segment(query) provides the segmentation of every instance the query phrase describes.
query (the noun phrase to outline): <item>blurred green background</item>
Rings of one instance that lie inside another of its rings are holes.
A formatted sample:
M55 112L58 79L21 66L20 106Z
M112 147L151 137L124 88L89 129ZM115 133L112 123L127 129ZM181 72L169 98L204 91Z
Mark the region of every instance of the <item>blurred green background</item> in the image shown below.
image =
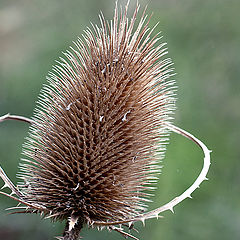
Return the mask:
M148 1L138 0L142 6L148 4L148 13L155 12L150 25L160 21L157 31L162 31L163 41L168 42L169 55L174 61L177 74L178 96L175 124L191 132L205 142L209 148L213 150L209 181L204 183L193 195L193 200L188 199L175 208L175 214L168 212L163 213L164 219L147 220L145 228L141 224L137 224L139 233L134 234L142 240L155 240L162 239L167 240L240 239L240 164L239 129L240 111L240 31L239 22L240 0L152 0ZM59 0L24 0L16 1L0 0L0 115L9 113L31 116L42 84L46 82L45 77L56 59L61 55L61 51L66 50L91 22L99 24L98 15L101 9L108 20L112 18L115 1L105 0L71 0L67 1ZM193 181L201 169L202 163L202 153L194 144L175 134L171 134L170 140L164 161L164 167L158 185L158 189L150 207L152 209L165 203L185 190ZM43 220L37 215L7 215L4 209L16 205L14 201L8 199L4 196L0 196L0 239L9 240L43 240L52 239L62 233L64 225L57 223L52 224L49 220ZM28 128L26 123L8 121L0 124L0 163L13 181L17 182L16 174L18 170L18 163L21 156L21 146L27 134ZM82 236L86 239L124 239L119 234L93 230L84 229ZM136 2L132 0L129 13L131 13ZM125 0L118 3L124 4Z

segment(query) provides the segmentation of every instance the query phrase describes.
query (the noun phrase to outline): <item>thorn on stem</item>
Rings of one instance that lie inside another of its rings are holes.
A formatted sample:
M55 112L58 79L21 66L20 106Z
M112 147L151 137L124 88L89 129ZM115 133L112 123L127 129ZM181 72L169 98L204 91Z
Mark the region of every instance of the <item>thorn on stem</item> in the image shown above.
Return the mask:
M170 207L169 209L173 214L174 212L174 211L173 207Z

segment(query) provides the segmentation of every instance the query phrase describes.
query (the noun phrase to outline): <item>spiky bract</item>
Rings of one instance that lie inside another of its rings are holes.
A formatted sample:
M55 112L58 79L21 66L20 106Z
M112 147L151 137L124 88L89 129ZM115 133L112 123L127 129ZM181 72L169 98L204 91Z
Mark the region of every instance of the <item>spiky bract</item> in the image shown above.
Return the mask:
M93 26L85 32L84 41L80 39L74 43L75 47L65 53L58 63L48 75L48 84L43 87L33 118L34 122L30 130L30 135L24 146L23 154L27 157L21 165L19 177L23 179L19 187L24 196L24 201L37 210L56 220L71 219L70 224L74 224L74 219L80 218L85 223L92 224L96 221L114 221L128 219L145 210L148 192L152 185L151 181L159 174L159 158L163 155L167 132L163 125L167 121L174 107L173 88L174 82L169 80L172 71L170 59L161 59L166 53L165 43L159 43L159 36L151 37L153 31L149 29L145 11L136 27L135 21L139 7L138 5L131 19L127 19L127 8L118 18L118 11L116 7L113 21L107 22L101 14L101 27Z

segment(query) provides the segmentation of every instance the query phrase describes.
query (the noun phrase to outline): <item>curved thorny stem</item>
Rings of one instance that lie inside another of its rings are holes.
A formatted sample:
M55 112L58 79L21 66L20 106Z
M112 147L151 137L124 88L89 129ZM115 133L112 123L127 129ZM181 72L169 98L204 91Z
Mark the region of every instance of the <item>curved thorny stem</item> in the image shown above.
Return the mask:
M113 221L103 222L99 221L91 222L91 225L99 228L106 227L110 230L114 230L120 233L126 237L137 239L137 238L123 231L122 224L124 227L127 222L129 225L129 229L132 227L134 222L141 221L144 223L145 219L156 218L160 218L159 214L167 210L171 210L173 213L173 208L182 201L187 198L192 198L191 195L200 185L204 180L209 180L206 178L210 165L210 151L203 142L202 142L194 136L186 131L173 125L169 123L165 123L165 127L170 130L183 136L189 139L199 146L202 150L204 154L204 158L203 167L199 175L193 184L186 190L182 194L160 207L146 213L137 216L133 218L120 221ZM6 187L10 188L12 192L10 195L1 191L0 193L28 206L40 211L44 211L44 208L40 208L42 206L32 205L26 202L22 198L22 194L15 186L7 176L0 166L0 176L5 184L2 188ZM62 238L61 236L59 239L68 240L76 240L78 237L81 229L83 225L83 219L74 219L74 216L71 216L71 218L67 224ZM28 118L20 116L7 114L0 118L0 122L7 120L12 120L23 121L32 124L36 122ZM18 195L17 197L13 197L12 194ZM116 227L115 225L120 225L120 227Z
M6 120L14 120L26 122L32 124L34 123L34 121L28 118L22 116L12 115L10 115L9 113L0 117L0 122L2 122Z

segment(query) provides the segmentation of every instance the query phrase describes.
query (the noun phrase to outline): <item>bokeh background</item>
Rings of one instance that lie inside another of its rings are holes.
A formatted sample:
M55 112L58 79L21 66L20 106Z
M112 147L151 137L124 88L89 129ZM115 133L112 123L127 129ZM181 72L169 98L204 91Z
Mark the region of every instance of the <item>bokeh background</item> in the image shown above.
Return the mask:
M174 61L177 74L175 78L178 86L178 97L175 124L190 131L204 141L213 152L211 169L208 175L209 181L204 183L193 195L193 200L188 199L175 208L175 214L168 212L163 213L164 219L147 220L145 228L141 224L137 224L139 233L134 234L141 239L154 240L162 239L167 240L240 239L240 152L239 141L240 130L239 126L240 116L240 31L239 22L240 0L152 0L148 1L138 0L142 6L148 4L148 13L154 12L151 22L151 26L160 21L157 31L162 31L163 40L168 43L169 55ZM45 76L62 52L68 48L91 22L99 24L98 15L101 9L104 13L107 20L112 18L115 1L109 0L71 0L67 1L59 0L19 0L12 1L0 0L0 115L9 113L31 116L41 87L46 81ZM194 144L175 134L171 134L170 140L164 161L164 167L158 185L158 189L150 207L152 209L165 203L179 194L189 186L200 171L202 164L202 153ZM43 240L52 239L62 233L64 225L57 223L52 224L49 220L43 220L37 215L8 215L4 209L17 204L4 196L0 196L0 239L7 240ZM8 121L0 124L0 163L13 181L17 182L16 174L21 153L21 146L27 134L28 128L26 123ZM99 232L95 230L83 229L82 236L86 239L124 239L117 233ZM136 1L132 0L129 13L131 13ZM125 0L118 3L124 4Z

